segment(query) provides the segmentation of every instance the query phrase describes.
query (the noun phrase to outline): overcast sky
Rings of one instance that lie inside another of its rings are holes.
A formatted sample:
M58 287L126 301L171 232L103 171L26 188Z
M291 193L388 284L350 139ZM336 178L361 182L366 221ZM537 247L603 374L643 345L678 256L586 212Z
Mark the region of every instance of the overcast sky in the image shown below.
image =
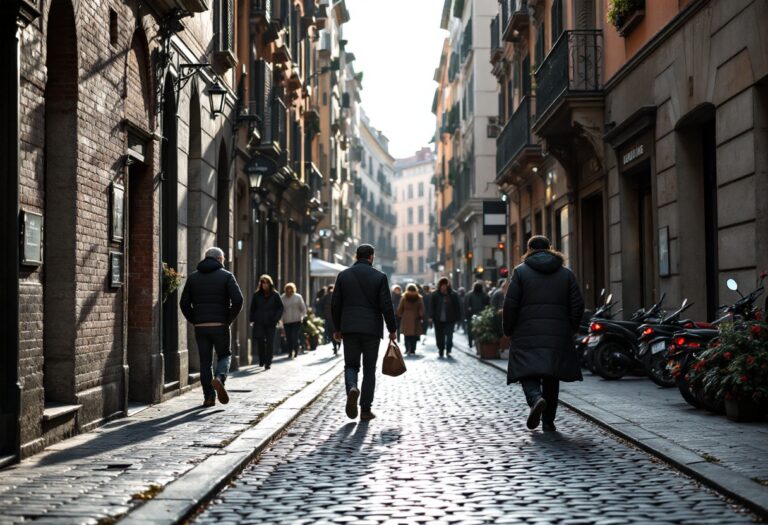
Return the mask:
M346 0L351 19L344 27L344 38L348 40L347 50L355 54L355 71L364 73L362 100L364 108L373 126L381 130L390 140L390 153L397 158L408 157L423 146L427 146L434 134L436 117L430 112L436 84L433 80L434 70L438 66L443 40L448 34L439 27L443 0L388 0L384 2L369 0Z

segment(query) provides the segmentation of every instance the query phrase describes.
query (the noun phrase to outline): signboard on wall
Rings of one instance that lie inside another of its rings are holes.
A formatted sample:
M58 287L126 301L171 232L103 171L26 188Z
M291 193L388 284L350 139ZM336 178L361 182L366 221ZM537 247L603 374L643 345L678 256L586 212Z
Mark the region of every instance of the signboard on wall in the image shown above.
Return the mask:
M507 222L507 203L497 200L483 201L483 235L502 235L506 234Z

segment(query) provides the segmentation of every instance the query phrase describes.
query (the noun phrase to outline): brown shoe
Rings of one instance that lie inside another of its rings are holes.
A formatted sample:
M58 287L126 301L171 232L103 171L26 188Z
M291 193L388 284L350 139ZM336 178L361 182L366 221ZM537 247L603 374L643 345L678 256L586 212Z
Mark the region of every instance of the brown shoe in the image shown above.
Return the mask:
M215 398L211 398L209 399L205 399L203 405L203 407L211 407L215 406Z
M229 397L224 385L219 378L214 378L211 384L216 392L219 402L226 405L229 401Z
M360 417L361 421L368 421L372 420L376 418L376 415L369 409L362 409Z
M360 393L359 389L355 387L352 387L347 394L346 409L346 414L350 419L354 419L357 417L358 413L357 403Z

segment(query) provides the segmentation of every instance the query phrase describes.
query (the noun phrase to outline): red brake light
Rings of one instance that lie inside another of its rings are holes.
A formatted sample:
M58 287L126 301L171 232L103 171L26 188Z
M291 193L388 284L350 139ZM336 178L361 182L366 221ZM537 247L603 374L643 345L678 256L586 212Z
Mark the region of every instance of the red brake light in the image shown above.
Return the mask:
M686 345L686 339L683 337L679 337L675 339L675 344L676 346L681 347Z
M590 326L590 332L597 332L601 331L605 328L604 327L601 323L596 322L592 322Z
M693 328L693 323L689 322L687 322L683 324L684 328Z
M647 336L652 334L654 333L654 329L651 327L647 327L643 330L642 334L643 336Z

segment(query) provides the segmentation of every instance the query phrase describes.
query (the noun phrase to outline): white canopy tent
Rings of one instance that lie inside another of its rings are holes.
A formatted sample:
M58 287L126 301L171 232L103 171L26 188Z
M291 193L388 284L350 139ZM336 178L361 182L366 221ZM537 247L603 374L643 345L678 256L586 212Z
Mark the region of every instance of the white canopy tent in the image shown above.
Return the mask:
M326 261L321 259L312 258L310 264L310 277L317 278L335 278L337 274L348 268L343 265Z

